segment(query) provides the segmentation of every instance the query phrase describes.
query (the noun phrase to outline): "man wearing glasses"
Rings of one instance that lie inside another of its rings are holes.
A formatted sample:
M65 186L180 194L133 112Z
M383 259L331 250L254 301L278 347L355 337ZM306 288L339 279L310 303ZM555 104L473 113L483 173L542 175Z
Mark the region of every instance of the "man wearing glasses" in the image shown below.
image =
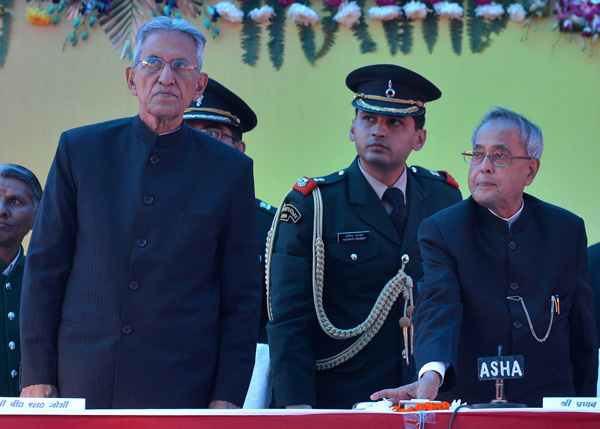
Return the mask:
M88 408L229 408L243 404L253 367L261 295L251 159L185 124L182 114L192 100L200 99L208 78L201 70L205 36L186 21L161 17L149 21L138 30L133 65L126 69L128 89L139 101L139 115L63 132L41 205L25 268L22 304L22 396L47 397L84 397Z
M415 317L415 353L420 380L404 387L377 392L372 399L387 397L398 399L423 398L485 403L495 398L495 382L478 381L477 358L496 356L499 346L503 346L503 355L522 355L524 359L524 378L505 381L505 394L508 401L541 407L543 396L595 396L598 364L598 344L594 320L593 297L589 282L586 233L583 220L572 213L524 193L524 188L532 183L539 169L543 145L542 133L536 125L509 109L495 108L483 117L472 136L472 149L462 154L470 166L468 180L471 197L461 203L442 211L423 222L419 231L419 243L423 259L424 276L419 284L419 295Z

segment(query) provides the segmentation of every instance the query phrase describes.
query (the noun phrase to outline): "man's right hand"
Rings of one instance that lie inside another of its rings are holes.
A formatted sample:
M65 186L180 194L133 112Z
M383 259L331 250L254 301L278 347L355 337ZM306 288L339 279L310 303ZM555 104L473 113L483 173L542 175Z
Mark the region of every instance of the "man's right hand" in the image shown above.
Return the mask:
M418 381L395 389L386 389L375 393L370 397L373 401L385 398L392 400L393 404L397 405L399 400L424 399L434 400L437 395L441 380L441 375L435 371L426 371Z
M59 397L58 389L56 386L47 384L37 384L24 387L21 392L20 397L29 397L46 398Z

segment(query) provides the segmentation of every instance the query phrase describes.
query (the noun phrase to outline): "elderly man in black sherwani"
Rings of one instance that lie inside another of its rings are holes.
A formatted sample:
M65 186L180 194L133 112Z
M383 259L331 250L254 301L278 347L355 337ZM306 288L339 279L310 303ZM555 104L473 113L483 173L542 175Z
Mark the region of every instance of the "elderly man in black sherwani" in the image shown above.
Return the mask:
M260 285L252 167L251 159L187 125L182 119L185 108L204 91L208 76L200 72L205 37L187 22L163 17L151 20L138 31L133 66L127 68L127 82L130 92L139 99L139 115L63 132L49 176L29 252L24 280L22 304L22 396L85 397L87 408L222 408L242 405L253 367L260 303Z
M419 284L419 296L415 313L415 353L420 379L414 383L401 388L381 391L373 395L372 400L387 397L398 399L422 398L451 400L459 398L467 403L488 402L495 398L495 382L478 380L477 358L496 356L500 344L504 355L522 355L524 359L524 378L505 381L505 395L509 401L541 407L543 397L595 396L598 365L598 346L594 318L593 297L589 278L586 234L583 220L574 214L524 193L524 188L532 183L539 169L543 143L541 130L523 117L507 109L497 108L485 115L473 134L472 149L462 153L470 165L469 178L470 198L425 220L419 229L419 242L423 260L424 275ZM444 393L437 395L439 385Z

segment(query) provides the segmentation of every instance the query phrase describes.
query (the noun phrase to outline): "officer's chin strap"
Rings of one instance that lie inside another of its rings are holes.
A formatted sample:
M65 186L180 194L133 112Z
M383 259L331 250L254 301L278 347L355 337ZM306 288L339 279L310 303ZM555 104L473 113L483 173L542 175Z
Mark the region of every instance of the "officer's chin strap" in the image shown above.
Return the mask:
M410 353L412 356L412 325L410 321L413 307L413 280L403 271L409 260L407 255L402 256L402 266L396 275L388 281L376 301L367 319L355 328L347 330L336 328L330 321L325 312L323 304L324 254L324 243L322 238L323 205L319 188L315 187L312 191L314 202L313 255L313 268L312 272L313 284L313 298L318 321L324 332L331 337L340 340L351 338L360 335L356 341L343 351L329 358L316 360L316 366L318 370L328 370L345 362L353 357L367 345L379 331L400 294L402 294L405 301L404 316L400 319L400 323L403 328L405 349L403 353L403 357L409 365L408 334L406 329L411 328L411 349ZM279 219L279 212L287 199L286 195L279 208L267 237L265 260L266 271L267 305L270 320L274 319L271 304L270 273L270 263L274 237Z

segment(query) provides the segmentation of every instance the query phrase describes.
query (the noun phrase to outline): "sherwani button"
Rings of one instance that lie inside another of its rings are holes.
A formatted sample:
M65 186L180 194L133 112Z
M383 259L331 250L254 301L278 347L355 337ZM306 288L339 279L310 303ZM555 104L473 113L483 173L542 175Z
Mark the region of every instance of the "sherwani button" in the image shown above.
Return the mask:
M8 346L9 350L14 351L16 349L16 345L14 341L10 341L8 344Z
M16 319L16 315L13 311L9 312L7 316L9 321L14 321L15 317Z

